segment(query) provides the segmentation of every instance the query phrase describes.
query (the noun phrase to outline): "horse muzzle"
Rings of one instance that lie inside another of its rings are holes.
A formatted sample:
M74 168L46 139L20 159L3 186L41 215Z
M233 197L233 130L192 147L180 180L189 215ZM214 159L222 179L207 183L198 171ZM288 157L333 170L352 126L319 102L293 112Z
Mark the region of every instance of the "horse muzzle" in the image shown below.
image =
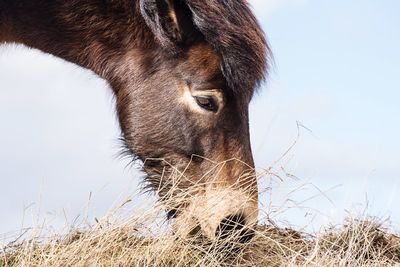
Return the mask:
M246 192L243 192L236 189L216 189L206 190L204 194L194 196L190 204L177 218L175 231L182 236L187 236L193 234L193 229L197 229L205 236L211 241L230 240L235 242L246 243L254 236L254 227L257 223L258 211L258 205L257 200Z

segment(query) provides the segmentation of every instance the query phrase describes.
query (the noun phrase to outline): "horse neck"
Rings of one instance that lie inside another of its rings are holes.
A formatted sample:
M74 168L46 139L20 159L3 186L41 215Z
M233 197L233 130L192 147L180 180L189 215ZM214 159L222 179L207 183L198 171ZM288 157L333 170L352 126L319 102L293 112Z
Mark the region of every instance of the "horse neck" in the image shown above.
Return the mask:
M108 79L112 76L115 66L127 52L133 48L146 46L152 43L153 38L139 13L138 1L128 0L71 0L67 1L55 0L0 0L0 43L5 42L21 43L29 47L35 48L92 70L103 78Z

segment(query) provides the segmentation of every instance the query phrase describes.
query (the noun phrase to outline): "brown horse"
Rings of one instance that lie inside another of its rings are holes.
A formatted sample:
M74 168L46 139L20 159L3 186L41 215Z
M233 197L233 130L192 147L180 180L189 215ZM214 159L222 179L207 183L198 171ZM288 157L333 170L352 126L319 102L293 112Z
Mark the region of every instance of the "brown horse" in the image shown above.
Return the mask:
M149 187L157 190L162 200L172 185L173 174L177 171L186 177L176 187L183 190L195 182L206 181L194 202L169 209L169 217L185 218L185 211L191 207L205 235L214 239L221 229L230 230L240 228L242 224L256 224L258 213L258 194L249 137L248 107L254 91L264 78L267 70L269 50L262 31L245 0L33 0L0 0L0 43L20 43L56 56L89 69L107 81L115 94L118 116L126 148L131 155L143 161Z

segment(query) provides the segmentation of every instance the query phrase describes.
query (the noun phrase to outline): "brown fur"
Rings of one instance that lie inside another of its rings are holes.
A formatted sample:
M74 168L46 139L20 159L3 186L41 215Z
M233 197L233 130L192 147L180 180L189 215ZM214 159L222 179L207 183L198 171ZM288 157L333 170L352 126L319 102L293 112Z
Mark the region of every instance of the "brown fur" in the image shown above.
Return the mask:
M255 89L265 77L269 50L259 25L244 0L68 0L0 0L0 42L17 42L49 53L92 70L108 81L116 96L118 115L124 140L129 153L145 162L144 169L148 175L147 181L153 189L170 183L169 176L172 170L166 162L175 165L195 182L219 162L232 158L241 159L246 165L233 160L227 163L216 179L224 186L237 183L257 200L257 183L252 174L253 162L249 138L248 105ZM194 112L196 108L179 101L187 88L197 94L215 89L224 95L217 114L207 112ZM205 156L213 161L204 160Z

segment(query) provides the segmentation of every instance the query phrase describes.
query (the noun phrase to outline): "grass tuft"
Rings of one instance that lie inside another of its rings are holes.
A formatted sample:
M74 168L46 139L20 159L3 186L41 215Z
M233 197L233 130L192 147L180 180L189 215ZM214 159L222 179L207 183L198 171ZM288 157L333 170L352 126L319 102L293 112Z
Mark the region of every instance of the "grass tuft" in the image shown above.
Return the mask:
M170 233L143 235L143 224L138 220L132 220L100 226L101 222L85 230L74 230L64 236L58 235L45 238L31 238L16 244L10 244L2 250L0 262L0 267L11 266L400 266L400 238L390 232L374 219L364 220L349 220L341 227L330 228L316 236L289 229L285 229L269 225L261 225L256 228L256 236L247 244L236 244L232 241L228 247L227 241L217 240L213 242L203 240L197 236L182 238Z
M75 225L65 234L51 234L42 228L34 229L5 246L0 253L0 267L27 266L175 266L204 266L208 267L231 266L264 266L268 267L281 266L349 266L353 267L370 266L400 266L400 237L390 231L386 224L374 218L353 219L349 217L342 226L330 227L316 234L312 234L278 226L270 219L262 220L270 223L256 226L244 226L243 231L250 230L256 234L249 242L241 243L238 236L224 236L211 241L202 235L195 225L187 224L194 229L181 231L174 220L166 220L166 211L172 210L183 203L191 203L205 185L196 184L193 189L179 190L178 186L171 185L163 202L158 202L150 211L144 211L138 208L128 212L129 216L120 216L126 213L126 206L133 201L127 200L110 214L88 227L86 220L81 227ZM181 232L189 233L188 235L176 234Z

